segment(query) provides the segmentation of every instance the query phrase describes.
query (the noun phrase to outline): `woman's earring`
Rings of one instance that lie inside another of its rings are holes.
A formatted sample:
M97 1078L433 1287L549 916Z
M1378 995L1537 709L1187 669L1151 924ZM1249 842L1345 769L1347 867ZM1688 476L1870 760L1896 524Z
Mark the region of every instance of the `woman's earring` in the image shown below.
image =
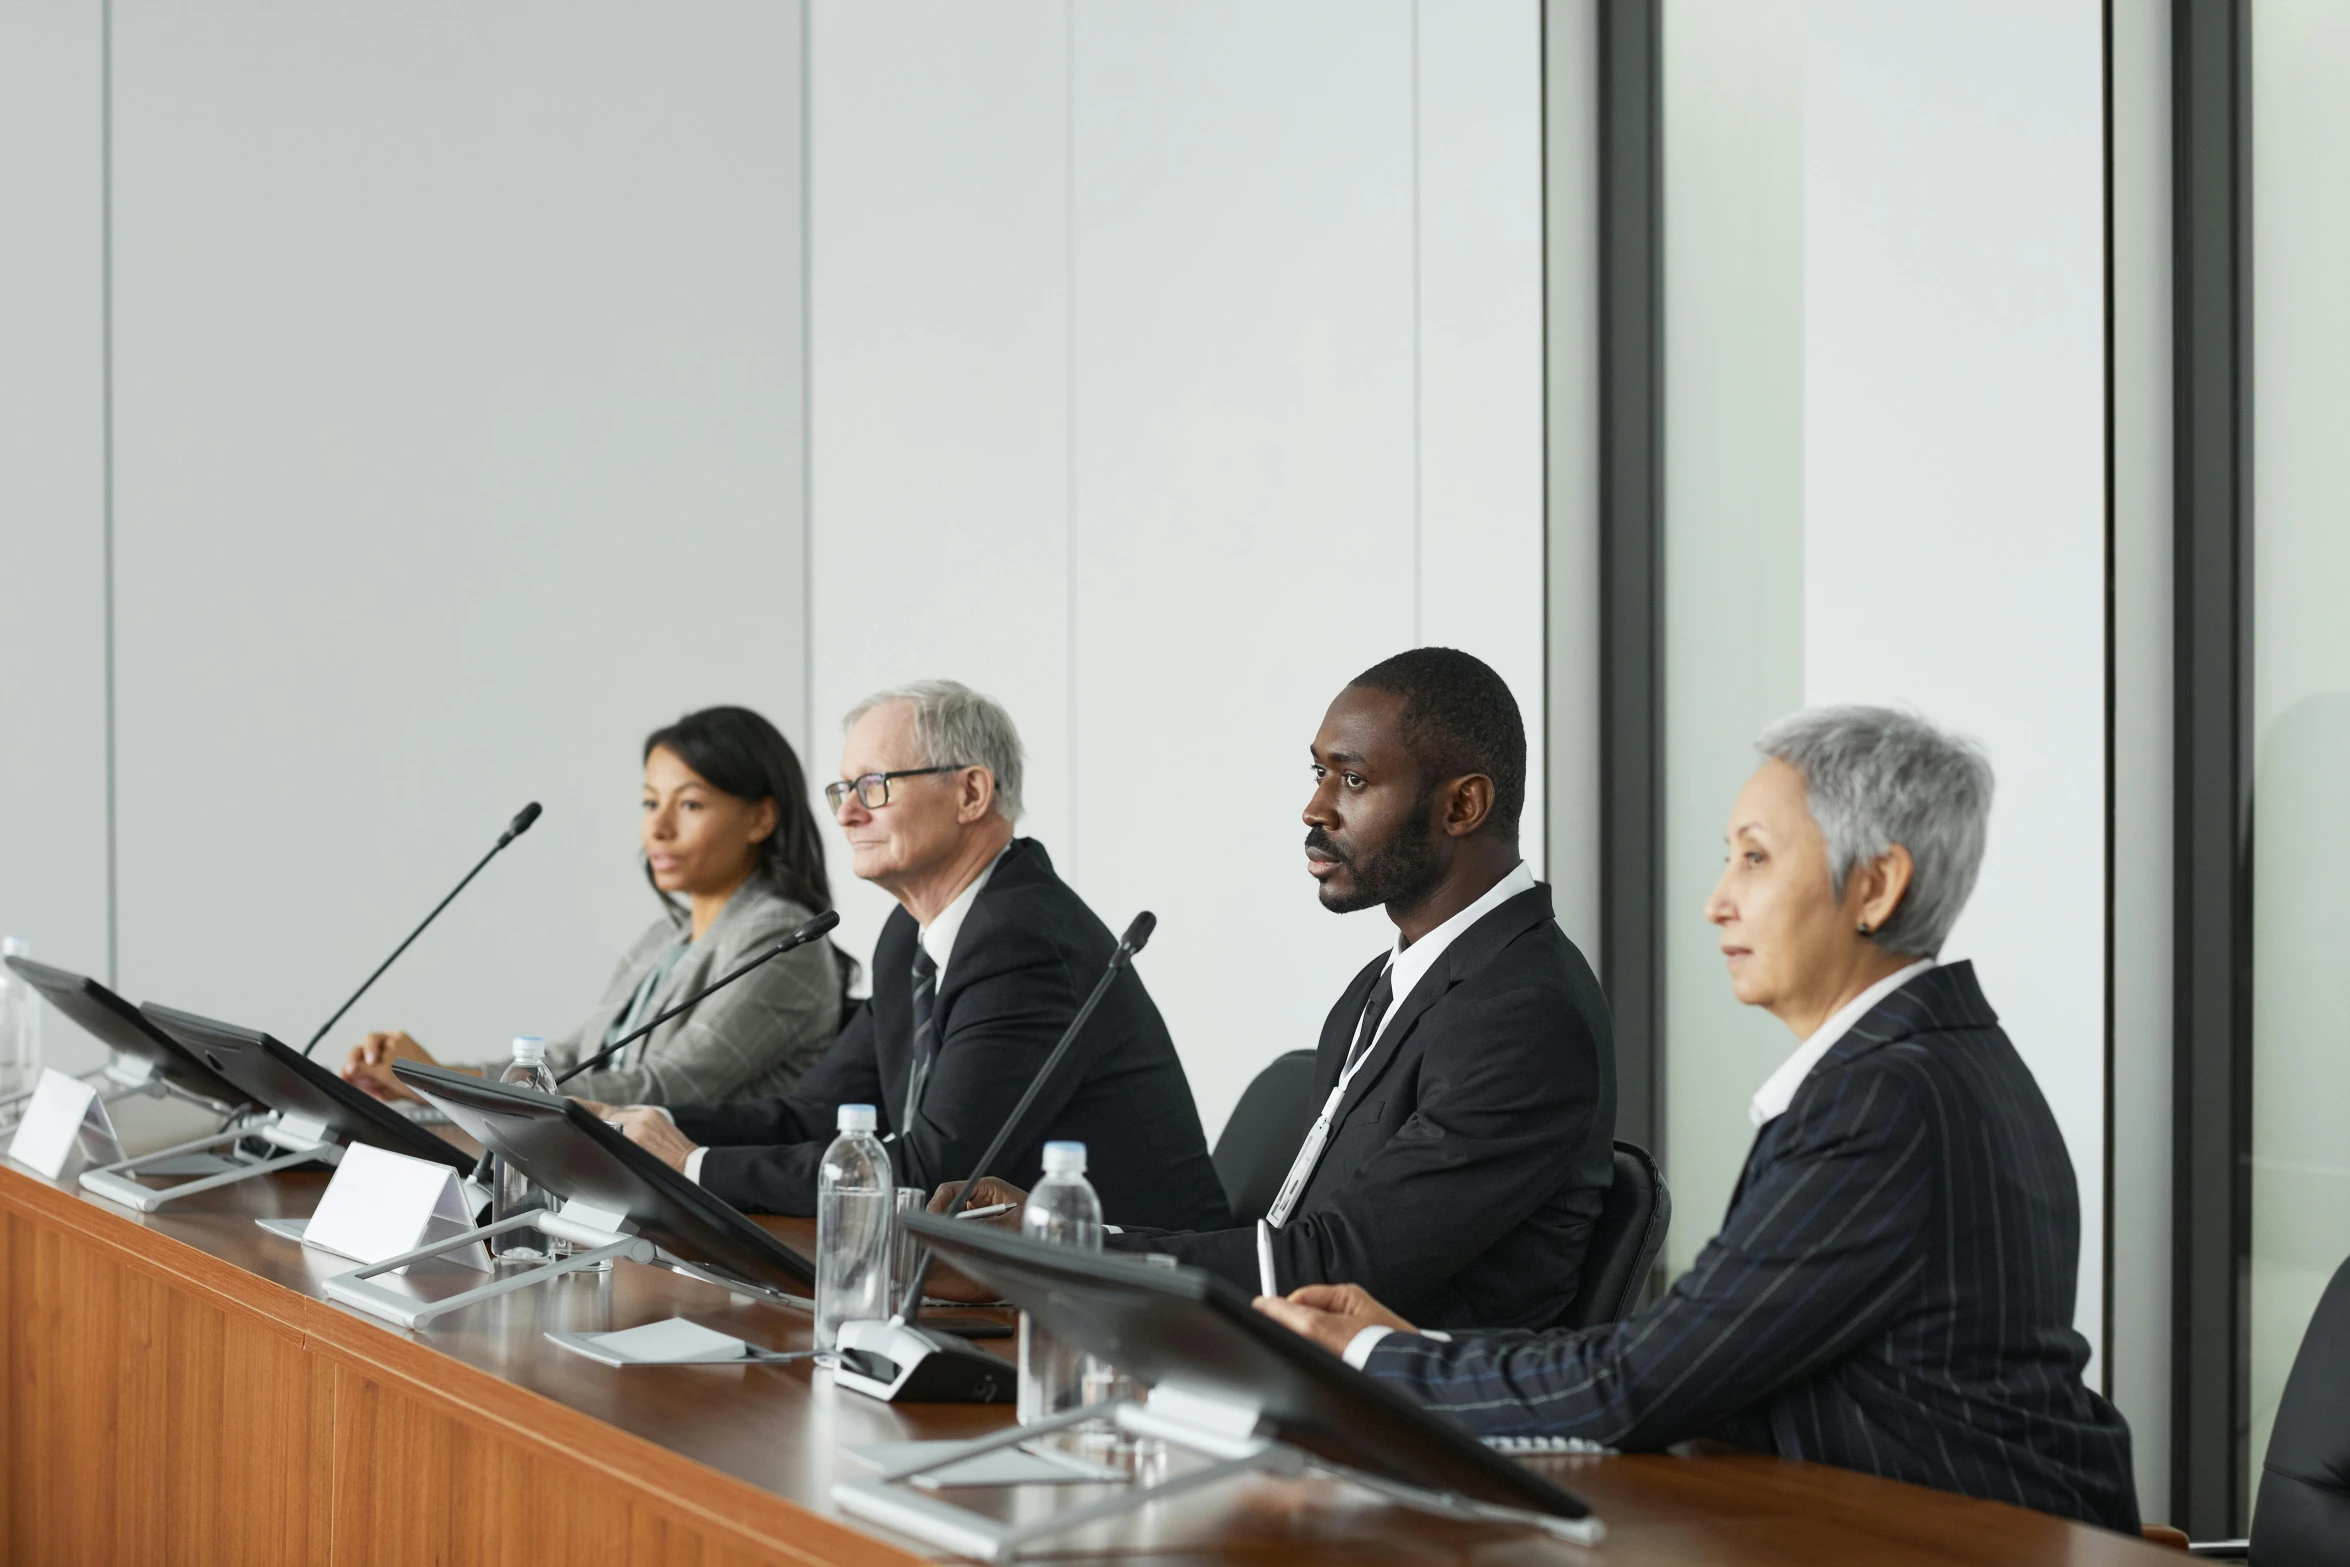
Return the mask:
M1861 936L1866 937L1872 934L1872 927L1868 922L1863 921L1858 924L1857 931Z

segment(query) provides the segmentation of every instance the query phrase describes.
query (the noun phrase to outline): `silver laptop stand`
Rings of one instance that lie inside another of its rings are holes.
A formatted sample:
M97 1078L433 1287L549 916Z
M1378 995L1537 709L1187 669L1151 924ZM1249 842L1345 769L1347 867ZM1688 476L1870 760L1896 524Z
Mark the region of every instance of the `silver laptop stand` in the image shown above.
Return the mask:
M90 1192L142 1212L154 1212L169 1203L308 1162L339 1163L340 1141L324 1123L285 1113L273 1113L257 1121L233 1125L210 1136L82 1172L78 1184ZM254 1136L284 1151L223 1172L156 1188L138 1184L137 1175L190 1155L206 1153Z
M597 1268L620 1258L650 1264L657 1254L653 1244L632 1233L625 1216L569 1198L560 1211L533 1209L323 1281L326 1294L331 1298L412 1329L422 1327L439 1316L576 1271ZM581 1248L568 1257L536 1264L443 1299L427 1300L374 1283L374 1279L526 1226Z

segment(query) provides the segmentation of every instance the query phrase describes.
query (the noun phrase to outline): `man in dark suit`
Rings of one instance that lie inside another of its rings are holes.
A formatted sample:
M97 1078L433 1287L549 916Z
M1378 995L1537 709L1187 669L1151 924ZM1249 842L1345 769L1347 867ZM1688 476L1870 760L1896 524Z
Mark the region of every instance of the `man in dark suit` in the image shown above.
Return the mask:
M872 999L789 1094L761 1101L619 1111L631 1136L737 1207L802 1215L815 1213L818 1168L842 1104L873 1104L902 1185L928 1188L967 1176L1108 963L1116 938L1056 874L1042 845L1012 836L1019 805L1021 749L1009 716L994 702L951 682L924 682L873 697L851 713L840 781L827 789L860 875L899 899L874 949ZM1075 1047L1008 1146L1006 1168L1034 1180L1045 1140L1082 1140L1089 1148L1088 1175L1109 1212L1168 1226L1226 1223L1228 1212L1181 1063L1140 977L1128 969L1115 981Z
M1339 913L1383 905L1398 931L1395 945L1356 974L1329 1015L1319 1041L1315 1101L1321 1112L1268 1219L1257 1226L1136 1231L1138 1220L1106 1202L1107 1218L1128 1227L1110 1246L1168 1253L1255 1291L1268 1267L1281 1290L1323 1281L1373 1279L1432 1323L1548 1325L1572 1306L1589 1235L1610 1182L1615 1094L1608 1008L1588 965L1555 922L1548 888L1534 880L1516 845L1525 788L1525 731L1507 685L1483 662L1454 650L1422 647L1368 669L1333 700L1312 746L1313 795L1304 813L1306 863L1325 906ZM1017 1191L1000 1182L975 1195L978 1202L1018 1200Z
M2080 1243L2076 1185L2060 1128L1965 962L1938 967L1934 957L1975 881L1992 789L1988 762L1913 716L1876 709L1825 709L1790 718L1762 737L1767 760L1733 808L1729 863L1709 905L1738 998L1776 1013L1804 1043L1754 1097L1757 1135L1721 1231L1662 1300L1621 1323L1581 1330L1423 1336L1361 1288L1319 1287L1258 1305L1400 1392L1480 1435L1577 1437L1620 1448L1655 1449L1698 1435L2137 1531L2128 1430L2118 1413L2082 1382L2088 1346L2072 1326Z

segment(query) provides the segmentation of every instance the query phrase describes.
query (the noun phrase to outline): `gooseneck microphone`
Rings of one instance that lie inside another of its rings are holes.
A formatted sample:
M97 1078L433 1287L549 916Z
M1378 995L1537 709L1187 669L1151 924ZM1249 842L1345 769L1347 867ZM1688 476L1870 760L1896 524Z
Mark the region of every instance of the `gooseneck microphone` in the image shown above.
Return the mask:
M1118 943L1100 979L972 1169L944 1217L951 1220L968 1206L980 1181L990 1173L1004 1149L1122 969L1142 950L1155 928L1155 915L1147 910L1137 915ZM918 1318L930 1263L930 1254L926 1249L898 1309L897 1320L908 1325Z
M771 946L758 953L713 982L660 1013L655 1018L567 1070L555 1079L558 1086L597 1066L704 999L771 960L825 936L839 924L839 912L830 909L813 917Z
M499 852L532 826L542 813L542 804L533 800L515 815L490 849L342 1005L319 1028L304 1048L303 1055L308 1056L331 1029L450 903Z

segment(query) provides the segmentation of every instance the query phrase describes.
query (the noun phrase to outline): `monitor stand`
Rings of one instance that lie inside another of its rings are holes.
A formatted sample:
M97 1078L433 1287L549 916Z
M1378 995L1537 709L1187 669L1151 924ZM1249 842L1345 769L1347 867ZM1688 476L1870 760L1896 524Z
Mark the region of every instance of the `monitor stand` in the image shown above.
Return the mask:
M1153 1389L1147 1401L1080 1408L966 1443L944 1444L914 1460L869 1476L835 1481L831 1496L844 1510L960 1555L993 1562L1015 1561L1049 1538L1224 1479L1253 1472L1292 1478L1316 1471L1363 1486L1403 1504L1453 1518L1534 1528L1559 1539L1590 1547L1605 1538L1598 1518L1567 1519L1419 1488L1314 1458L1300 1449L1257 1435L1257 1409L1164 1387ZM1203 1467L1129 1489L1099 1501L1019 1522L973 1513L921 1487L920 1477L983 1453L1096 1421L1107 1421L1127 1435L1165 1443L1212 1460Z
M102 1066L77 1074L78 1080L99 1089L99 1102L109 1105L131 1097L177 1097L224 1116L234 1114L211 1101L190 1094L169 1082L151 1061L117 1052ZM30 1088L0 1098L0 1133L17 1125L37 1088Z
M78 1183L86 1190L140 1212L155 1212L168 1203L308 1162L339 1163L341 1151L340 1140L323 1122L275 1111L257 1122L234 1125L207 1137L82 1172ZM283 1152L219 1173L159 1188L141 1185L136 1178L141 1173L160 1173L172 1162L237 1143L247 1137L257 1137Z
M650 1264L658 1254L652 1243L634 1234L625 1214L601 1209L575 1198L565 1200L560 1210L531 1209L356 1270L327 1278L322 1286L329 1297L412 1329L423 1327L436 1318L492 1298L621 1259ZM572 1243L577 1249L569 1256L509 1272L491 1282L441 1299L427 1300L374 1283L379 1276L446 1255L499 1234L527 1227Z

